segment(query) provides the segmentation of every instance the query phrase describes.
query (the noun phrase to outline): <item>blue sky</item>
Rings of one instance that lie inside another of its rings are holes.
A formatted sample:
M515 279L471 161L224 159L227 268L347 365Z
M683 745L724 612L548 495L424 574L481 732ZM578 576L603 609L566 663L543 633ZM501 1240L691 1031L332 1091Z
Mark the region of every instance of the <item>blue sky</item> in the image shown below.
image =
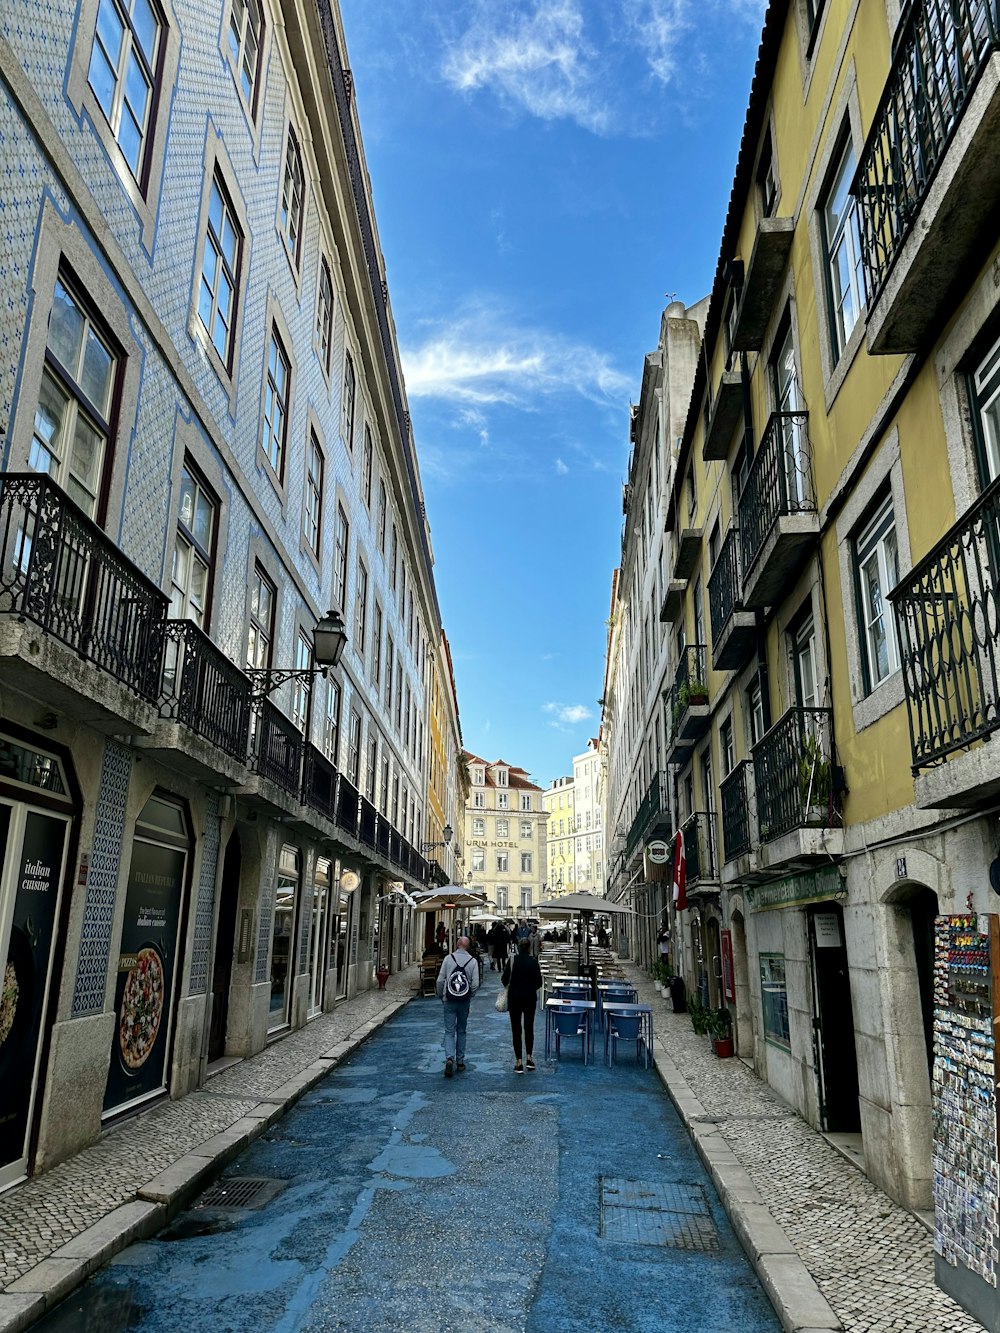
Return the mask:
M706 294L712 281L763 16L759 0L340 0L431 528L439 601L452 646L465 744L487 758L502 757L527 769L542 786L565 771L598 728L611 577L619 555L629 402L638 397L644 354L656 346L662 309L672 295L690 304Z

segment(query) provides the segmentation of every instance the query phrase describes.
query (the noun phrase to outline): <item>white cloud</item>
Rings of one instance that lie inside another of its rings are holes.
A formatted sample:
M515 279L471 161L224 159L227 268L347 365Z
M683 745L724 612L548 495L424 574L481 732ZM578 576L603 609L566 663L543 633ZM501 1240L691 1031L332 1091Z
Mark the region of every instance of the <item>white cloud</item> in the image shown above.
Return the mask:
M549 702L543 705L542 711L555 716L556 721L549 725L573 725L589 719L592 715L591 709L585 705L579 704L566 705Z
M442 398L470 405L508 404L529 407L536 396L574 393L594 402L609 403L632 389L633 379L614 368L606 354L557 332L519 327L484 305L431 332L422 344L401 349L407 393L410 398Z
M563 476L569 474L570 469L560 457L555 460L555 469L558 475L562 475Z
M488 88L506 102L520 107L543 120L572 120L599 134L608 131L610 116L599 71L599 52L586 36L583 10L580 0L536 0L530 5L503 6L507 13L499 14L495 0L481 0L475 20L465 33L449 48L442 65L442 75L449 84L466 93Z
M680 44L690 25L691 0L623 0L623 9L626 23L655 78L664 85L670 83L677 72Z

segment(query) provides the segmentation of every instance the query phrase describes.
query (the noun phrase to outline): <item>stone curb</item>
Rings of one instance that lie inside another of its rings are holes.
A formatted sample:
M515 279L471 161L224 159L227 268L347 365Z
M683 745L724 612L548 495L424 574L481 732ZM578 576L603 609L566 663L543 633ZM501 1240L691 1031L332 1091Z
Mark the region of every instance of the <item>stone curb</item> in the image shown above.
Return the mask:
M134 1199L113 1209L100 1220L40 1262L0 1292L0 1333L22 1333L134 1241L150 1238L192 1201L205 1184L265 1131L336 1066L408 1003L411 997L390 1003L373 1019L368 1020L276 1090L265 1095L253 1109L179 1158L137 1190Z
M710 1175L730 1221L786 1333L843 1333L843 1325L832 1309L794 1247L776 1220L716 1125L657 1039L654 1043L654 1067L693 1142L697 1152Z

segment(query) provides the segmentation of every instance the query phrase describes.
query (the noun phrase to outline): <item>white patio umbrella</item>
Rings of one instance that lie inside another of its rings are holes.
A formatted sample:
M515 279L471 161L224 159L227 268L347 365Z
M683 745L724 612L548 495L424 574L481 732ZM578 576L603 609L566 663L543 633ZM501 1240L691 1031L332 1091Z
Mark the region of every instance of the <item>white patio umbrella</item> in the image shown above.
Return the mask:
M540 916L552 917L565 916L569 911L577 914L580 919L578 954L578 968L583 969L583 941L586 940L586 956L589 962L589 938L582 925L582 918L585 914L608 915L632 915L632 909L585 891L581 891L542 901L536 909Z

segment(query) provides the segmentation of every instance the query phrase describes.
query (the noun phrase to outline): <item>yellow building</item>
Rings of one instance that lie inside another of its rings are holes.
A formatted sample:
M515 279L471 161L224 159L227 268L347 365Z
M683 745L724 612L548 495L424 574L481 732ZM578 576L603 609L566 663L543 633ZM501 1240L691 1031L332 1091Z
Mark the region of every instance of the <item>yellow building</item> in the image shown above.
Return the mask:
M575 892L577 887L575 837L576 820L574 782L571 776L556 778L543 794L542 800L547 820L548 892L554 896Z
M931 1203L934 1115L937 1160L978 1183L958 1201L937 1181L938 1279L985 1322L996 1305L996 1260L986 1212L997 1205L996 1098L991 1078L978 1107L946 1105L957 1094L939 1069L933 1083L934 959L947 976L942 917L968 912L975 938L997 906L989 871L996 855L1000 756L987 741L1000 726L996 533L1000 490L1000 248L995 221L1000 185L996 143L1000 59L995 4L952 8L887 0L770 5L768 9L687 419L667 470L668 509L660 622L668 627L671 663L663 716L670 807L685 834L691 907L673 923L688 980L704 1001L734 1010L739 1053L817 1128L858 1134L866 1170L889 1193L912 1207ZM992 1052L991 1015L938 980L939 1057L962 1058L960 1043L945 1051L948 1030L977 1033ZM947 1135L967 1111L975 1157Z
M500 759L492 763L465 751L470 783L465 812L465 842L471 890L484 893L492 910L502 917L529 915L542 894L546 881L546 816L542 804L543 790L531 782L527 772Z

